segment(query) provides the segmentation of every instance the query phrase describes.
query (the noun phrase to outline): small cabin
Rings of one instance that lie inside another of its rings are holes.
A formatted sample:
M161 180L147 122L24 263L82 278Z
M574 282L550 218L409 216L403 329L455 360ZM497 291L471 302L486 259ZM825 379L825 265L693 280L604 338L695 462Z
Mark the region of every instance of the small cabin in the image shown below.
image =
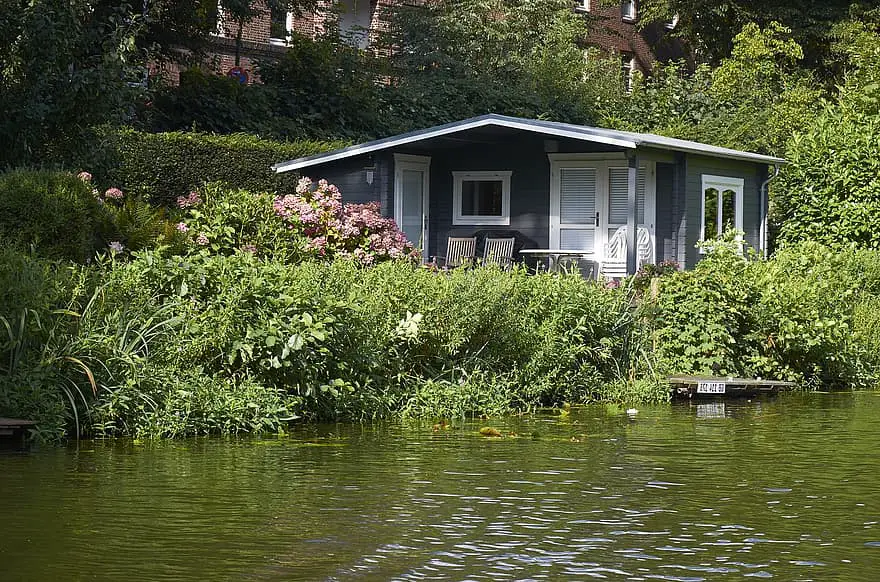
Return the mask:
M405 235L428 257L444 254L450 237L515 236L517 251L541 249L580 255L599 264L608 259L609 243L623 234L626 272L632 274L644 262L672 261L688 269L701 259L697 244L732 228L742 231L747 244L759 250L766 249L769 168L784 163L784 159L668 137L490 114L279 163L272 167L277 172L295 171L315 179L324 178L338 186L345 202L379 202L384 215L394 218Z

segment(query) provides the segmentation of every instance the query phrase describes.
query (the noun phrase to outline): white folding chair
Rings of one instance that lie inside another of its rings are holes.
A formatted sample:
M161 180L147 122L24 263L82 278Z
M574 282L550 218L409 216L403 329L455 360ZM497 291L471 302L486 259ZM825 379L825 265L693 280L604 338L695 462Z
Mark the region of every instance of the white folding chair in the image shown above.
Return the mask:
M599 272L600 276L609 279L619 279L627 276L626 255L627 251L626 234L627 229L626 226L620 226L614 233L605 246L605 252L600 265Z

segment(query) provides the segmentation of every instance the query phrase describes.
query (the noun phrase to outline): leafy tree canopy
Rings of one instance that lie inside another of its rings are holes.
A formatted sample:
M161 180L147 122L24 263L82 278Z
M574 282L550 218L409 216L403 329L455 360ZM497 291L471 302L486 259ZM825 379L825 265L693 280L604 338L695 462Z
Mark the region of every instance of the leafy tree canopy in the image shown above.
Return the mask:
M724 58L731 54L736 36L746 24L753 23L763 28L773 22L777 22L792 30L794 40L804 49L805 65L815 69L822 69L831 43L831 33L836 24L851 17L858 17L874 4L868 0L803 0L797 3L784 0L642 0L640 7L642 21L667 20L678 17L676 33L688 42L693 49L699 61L717 65Z

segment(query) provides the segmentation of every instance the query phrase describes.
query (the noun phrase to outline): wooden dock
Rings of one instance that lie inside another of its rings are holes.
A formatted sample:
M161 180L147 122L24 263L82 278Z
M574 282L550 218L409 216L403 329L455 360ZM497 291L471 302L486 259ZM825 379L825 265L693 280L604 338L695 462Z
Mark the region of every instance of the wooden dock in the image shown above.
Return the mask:
M727 377L695 376L672 376L668 378L673 397L715 397L724 396L728 397L751 396L762 394L775 394L781 391L794 389L797 385L792 382L770 380Z
M23 439L27 429L31 428L36 425L36 422L28 420L5 418L0 417L0 439L6 439L13 438Z

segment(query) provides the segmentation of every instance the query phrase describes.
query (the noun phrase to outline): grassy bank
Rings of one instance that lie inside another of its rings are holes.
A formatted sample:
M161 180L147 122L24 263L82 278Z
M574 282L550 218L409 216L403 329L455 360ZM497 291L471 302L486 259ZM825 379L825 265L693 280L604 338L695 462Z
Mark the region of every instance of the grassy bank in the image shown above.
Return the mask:
M878 372L880 257L875 253L832 253L817 247L785 251L771 262L748 261L724 249L715 251L694 271L663 276L656 297L632 284L611 289L575 276L529 275L525 271L482 268L438 274L401 259L366 268L351 261L286 263L262 259L251 254L170 256L147 250L130 261L109 260L87 267L64 265L7 250L0 259L3 286L18 292L4 295L2 318L6 334L0 356L0 409L4 415L36 417L48 438L74 430L74 413L82 430L96 435L178 436L190 434L279 431L291 420L360 420L402 415L432 418L500 414L568 403L665 401L667 391L657 379L668 373L716 373L794 379L812 387L850 388L870 385Z

